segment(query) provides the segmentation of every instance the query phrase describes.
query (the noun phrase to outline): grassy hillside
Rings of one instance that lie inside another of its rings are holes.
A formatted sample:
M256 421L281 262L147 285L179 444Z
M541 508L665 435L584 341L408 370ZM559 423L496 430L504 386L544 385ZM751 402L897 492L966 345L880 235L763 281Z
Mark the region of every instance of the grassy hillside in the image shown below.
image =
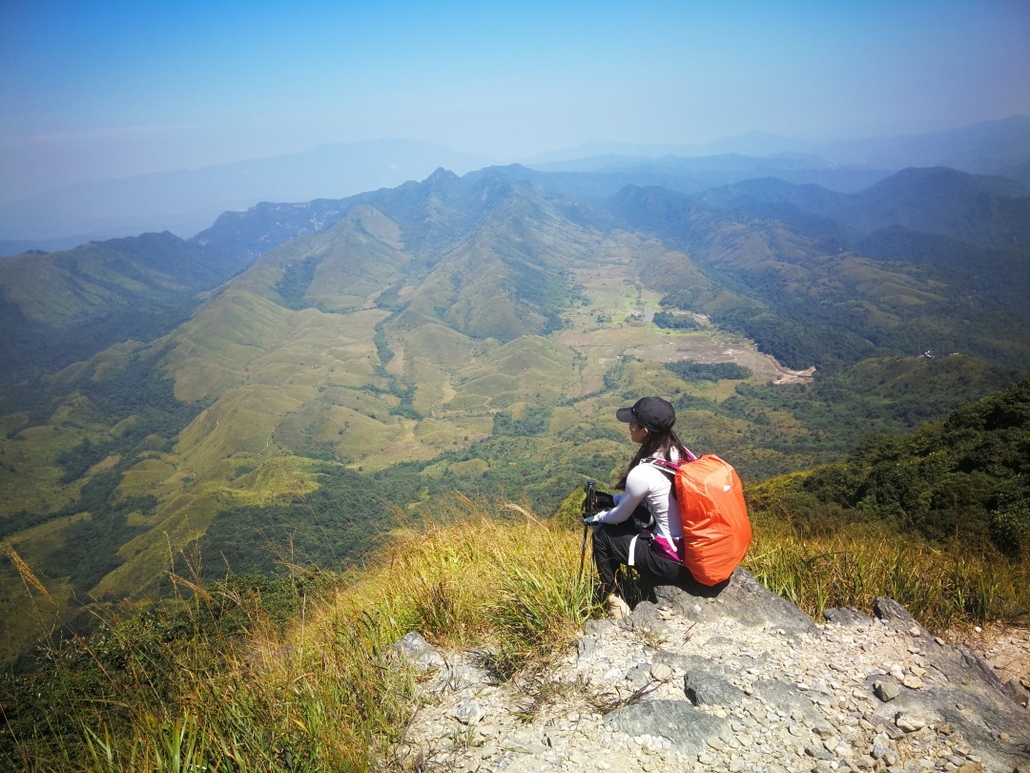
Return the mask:
M889 226L870 233L857 242L856 248L863 255L883 260L933 264L947 269L968 287L968 295L978 304L995 303L1008 308L1025 317L1030 315L1030 299L1025 289L1030 285L1030 252L984 248L944 236L917 232L902 226Z
M29 252L0 261L0 319L5 341L3 373L0 377L0 405L11 411L20 403L32 402L39 377L128 339L151 340L180 324L201 302L200 293L215 288L245 267L246 260L182 241L168 232L102 242L90 242L71 250L52 253Z

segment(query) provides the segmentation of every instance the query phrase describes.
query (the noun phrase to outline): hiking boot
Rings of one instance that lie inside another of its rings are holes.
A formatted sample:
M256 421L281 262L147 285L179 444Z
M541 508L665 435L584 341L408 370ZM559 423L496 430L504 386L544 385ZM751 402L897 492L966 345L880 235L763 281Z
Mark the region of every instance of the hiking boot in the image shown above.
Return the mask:
M610 619L617 620L630 616L631 610L628 604L618 595L612 594L607 598L608 608L608 615Z

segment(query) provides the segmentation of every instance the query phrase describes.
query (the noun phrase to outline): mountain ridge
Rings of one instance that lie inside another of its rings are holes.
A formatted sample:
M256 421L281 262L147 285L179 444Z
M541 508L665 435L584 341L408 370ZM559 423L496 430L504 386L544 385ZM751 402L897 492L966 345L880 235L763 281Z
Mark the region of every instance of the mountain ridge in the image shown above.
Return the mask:
M587 158L592 165L605 155L655 158L669 155L699 157L726 154L738 154L746 156L785 157L804 155L821 156L825 165L851 165L895 170L910 166L953 166L967 172L993 173L1025 162L1030 154L1030 116L1014 115L1006 118L932 132L831 141L813 141L784 137L766 132L754 132L705 144L689 146L594 142L569 151L558 151L528 162L532 165L546 165L554 171L560 164Z
M812 185L796 186L777 179L750 181L705 192L698 197L702 201L725 208L741 208L760 216L766 213L761 204L788 204L808 213L846 225L854 238L881 227L900 225L919 231L952 236L985 247L1023 249L1030 243L1023 225L1025 215L1030 217L1030 190L1006 178L969 174L946 168L921 169L909 168L896 173L855 194L841 194ZM963 229L971 221L978 223L973 230Z
M300 153L185 171L161 173L99 183L83 183L0 206L0 237L7 241L20 240L7 249L47 248L43 242L82 233L93 239L116 237L129 233L170 230L188 238L206 227L223 211L244 208L259 200L311 200L321 196L345 196L395 186L407 179L420 179L441 165L465 173L491 161L416 141L383 140L335 146L322 146ZM548 171L597 171L607 166L636 167L634 184L664 184L683 189L702 183L702 188L774 173L798 183L816 182L852 193L899 169L911 166L954 166L970 173L1015 174L1030 158L1030 117L1016 116L937 133L833 143L771 143L766 135L759 144L729 141L700 148L652 147L647 159L586 160L570 166L544 164ZM742 174L740 159L728 155L724 162L712 161L712 152L760 157L742 162L752 170ZM677 150L700 159L662 159ZM699 164L704 173L684 174L684 169Z
M319 146L304 152L171 172L162 172L100 182L85 182L0 205L0 234L4 239L47 238L85 232L99 239L152 230L170 230L188 239L209 225L222 211L246 208L258 200L306 201L330 195L335 198L398 185L409 179L420 179L442 164L467 172L491 160L474 154L455 152L426 142L386 139L371 141Z
M98 242L90 242L70 250L44 254L26 253L0 261L0 313L7 339L2 392L46 372L56 370L133 336L145 341L168 331L187 317L201 302L200 294L215 288L247 266L247 260L186 242L167 232Z

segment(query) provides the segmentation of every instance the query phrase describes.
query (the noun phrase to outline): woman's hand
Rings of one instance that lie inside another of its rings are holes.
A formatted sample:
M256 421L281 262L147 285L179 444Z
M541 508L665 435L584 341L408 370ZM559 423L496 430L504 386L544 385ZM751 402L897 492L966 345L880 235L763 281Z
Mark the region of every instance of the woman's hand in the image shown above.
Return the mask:
M602 519L607 511L603 511L583 518L583 525L594 528L603 523Z

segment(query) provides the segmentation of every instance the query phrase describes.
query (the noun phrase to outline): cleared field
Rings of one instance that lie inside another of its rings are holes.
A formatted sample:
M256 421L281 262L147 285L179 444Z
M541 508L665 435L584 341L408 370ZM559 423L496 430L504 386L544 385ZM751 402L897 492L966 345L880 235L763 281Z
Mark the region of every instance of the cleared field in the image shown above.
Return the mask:
M569 327L555 336L557 341L579 352L584 393L601 388L603 374L624 357L633 357L649 362L662 363L686 360L701 363L731 362L750 368L759 380L786 383L810 380L815 369L797 372L780 365L774 358L759 351L750 340L730 335L710 325L695 331L678 331L659 328L649 322L658 308L662 293L645 287L638 281L639 268L632 244L623 242L607 245L596 267L576 269L573 273L575 282L582 287L587 303L573 308L567 316Z

